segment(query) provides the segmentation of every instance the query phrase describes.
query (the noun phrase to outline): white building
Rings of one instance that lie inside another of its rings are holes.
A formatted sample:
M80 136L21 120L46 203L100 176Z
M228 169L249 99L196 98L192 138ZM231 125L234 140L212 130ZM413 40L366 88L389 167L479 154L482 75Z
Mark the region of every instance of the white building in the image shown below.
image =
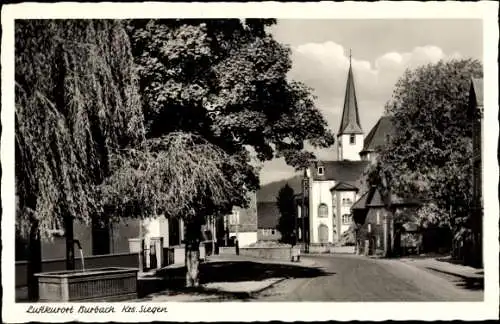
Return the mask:
M320 161L305 170L308 178L309 216L309 241L311 245L318 244L331 244L337 242L353 221L351 215L351 206L361 196L363 173L370 161L361 160L360 154L364 146L364 134L360 122L352 66L349 66L342 118L337 137L337 145L338 161Z

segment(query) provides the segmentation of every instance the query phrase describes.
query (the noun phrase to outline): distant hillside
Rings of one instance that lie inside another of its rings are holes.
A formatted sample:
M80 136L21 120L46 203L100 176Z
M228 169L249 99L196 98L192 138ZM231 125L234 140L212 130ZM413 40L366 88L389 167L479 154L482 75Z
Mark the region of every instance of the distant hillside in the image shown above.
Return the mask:
M260 187L262 188L257 192L257 202L275 202L278 194L279 190L287 184L294 190L295 194L302 193L301 184L302 175L297 175L291 178L273 182L269 183Z

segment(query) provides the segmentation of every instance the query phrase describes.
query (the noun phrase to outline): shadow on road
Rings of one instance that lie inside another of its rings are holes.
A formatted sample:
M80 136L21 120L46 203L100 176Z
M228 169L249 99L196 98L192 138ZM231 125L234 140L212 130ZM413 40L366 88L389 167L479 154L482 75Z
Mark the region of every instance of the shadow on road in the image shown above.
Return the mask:
M213 262L200 264L199 272L200 283L227 282L254 281L260 281L272 278L311 278L329 274L319 268L312 268L299 266L270 263L265 263L246 261L228 261L226 262ZM185 280L186 267L179 267L177 268L165 268L158 272L157 275L169 280L182 281L183 284Z
M466 277L459 279L456 285L461 288L472 290L484 290L484 278L464 278Z
M227 261L225 262L212 262L200 264L199 272L200 284L223 282L231 282L260 281L272 278L310 278L329 275L334 273L329 273L317 268L271 263L266 263L246 261ZM162 269L156 273L156 280L141 280L140 287L140 295L143 296L163 290L168 290L170 295L174 295L178 293L205 294L216 294L221 296L221 298L246 300L250 298L248 293L232 293L226 294L213 289L209 289L201 287L197 288L185 288L185 283L186 267L177 267L175 268L166 268Z
M471 277L458 274L430 267L428 269L441 274L448 278L454 284L458 287L463 289L474 290L484 290L484 277L482 277L483 273L482 271L477 273L478 277Z
M290 265L262 263L246 261L240 262L217 262L204 264L200 268L200 283L219 282L257 281L273 278L309 278L328 275L325 271L315 268Z

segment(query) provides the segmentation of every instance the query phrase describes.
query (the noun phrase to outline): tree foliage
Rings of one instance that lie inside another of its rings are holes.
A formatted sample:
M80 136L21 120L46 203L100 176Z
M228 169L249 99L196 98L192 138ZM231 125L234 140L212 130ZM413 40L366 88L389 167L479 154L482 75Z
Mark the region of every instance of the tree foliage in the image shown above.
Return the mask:
M227 213L231 210L234 199L239 199L239 205L247 205L246 197L242 193L243 182L235 170L241 167L240 162L200 136L187 133L175 132L161 137L148 139L141 146L122 151L112 155L113 174L104 181L101 191L109 213L119 217L152 217L162 215L168 218L181 216L187 222L196 218L200 218L217 213ZM234 174L228 178L226 174Z
M425 207L420 213L423 223L450 226L454 230L467 225L467 218L472 201L472 120L467 116L470 79L482 76L482 64L476 60L466 59L459 60L442 61L406 71L396 85L392 99L386 104L386 113L393 117L395 132L389 143L380 150L377 164L373 166L369 175L369 183L380 186L386 195L392 193L405 198L417 198L425 202Z
M333 144L334 138L327 128L327 124L314 103L310 90L302 84L287 79L287 72L291 69L290 49L275 40L266 28L276 22L272 19L247 19L189 20L129 20L129 32L132 42L134 56L139 67L140 82L149 136L154 137L174 131L185 131L197 133L230 154L237 154L244 160L250 161L249 153L245 148L251 147L261 161L283 156L288 163L295 166L304 166L314 155L304 151L304 140L314 145L325 147ZM247 180L258 180L250 175L251 170L247 169L240 173L247 174Z
M280 216L277 229L281 232L281 242L289 244L293 244L296 237L295 228L295 223L297 214L294 198L294 190L287 184L278 192L277 201L277 205L281 216Z
M17 20L15 27L15 63L16 191L18 211L15 222L22 231L35 221L39 224L42 235L47 233L55 221L60 223L62 215L70 215L86 222L91 215L101 209L94 186L100 183L110 172L108 155L111 150L139 143L145 134L137 80L134 72L130 45L127 35L120 21L102 20Z

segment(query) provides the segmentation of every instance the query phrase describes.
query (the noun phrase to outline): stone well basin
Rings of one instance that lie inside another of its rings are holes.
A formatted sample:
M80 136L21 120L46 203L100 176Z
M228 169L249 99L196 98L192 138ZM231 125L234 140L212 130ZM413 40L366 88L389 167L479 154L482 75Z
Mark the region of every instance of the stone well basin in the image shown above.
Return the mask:
M118 301L122 300L133 299L137 297L137 277L138 269L134 268L110 267L100 268L81 270L62 271L46 272L35 274L38 278L39 292L39 301L46 302L94 301Z

